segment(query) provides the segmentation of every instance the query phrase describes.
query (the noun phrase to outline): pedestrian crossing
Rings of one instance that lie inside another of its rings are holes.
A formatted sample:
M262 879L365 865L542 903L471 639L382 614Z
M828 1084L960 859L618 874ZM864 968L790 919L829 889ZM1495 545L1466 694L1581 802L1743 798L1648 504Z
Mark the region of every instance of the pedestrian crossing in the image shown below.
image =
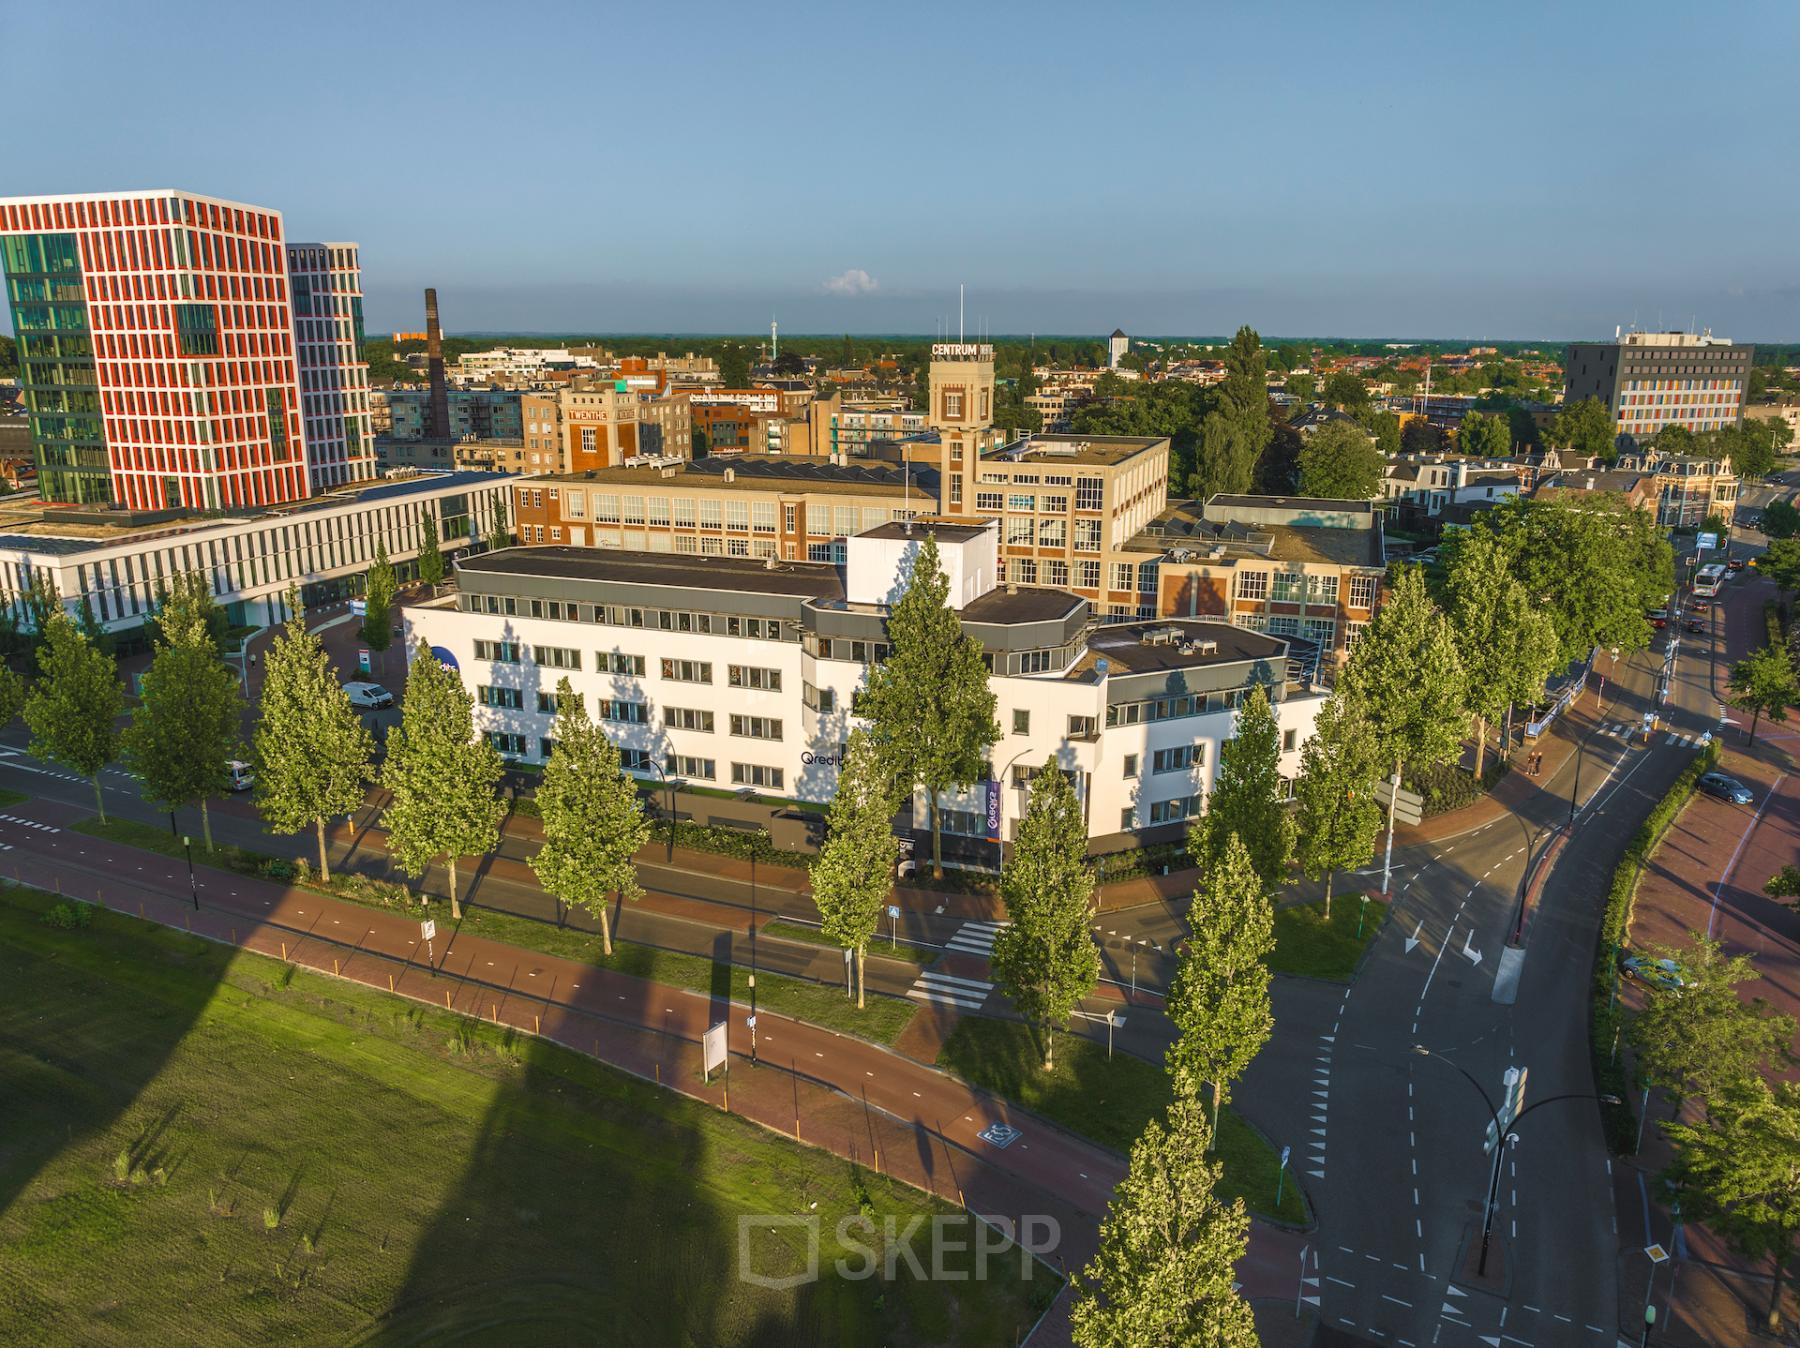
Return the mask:
M985 957L991 956L993 944L999 933L1009 923L981 920L965 920L946 944L946 950Z
M920 974L906 995L915 1000L950 1005L962 1010L979 1011L994 987L992 982L927 971Z
M19 825L52 834L61 832L60 828L36 820L4 813L0 813L0 821Z
M1653 737L1655 742L1674 747L1699 748L1712 741L1711 731L1694 732L1667 731L1657 731ZM1641 737L1643 727L1641 722L1620 722L1597 727L1597 734L1632 741Z

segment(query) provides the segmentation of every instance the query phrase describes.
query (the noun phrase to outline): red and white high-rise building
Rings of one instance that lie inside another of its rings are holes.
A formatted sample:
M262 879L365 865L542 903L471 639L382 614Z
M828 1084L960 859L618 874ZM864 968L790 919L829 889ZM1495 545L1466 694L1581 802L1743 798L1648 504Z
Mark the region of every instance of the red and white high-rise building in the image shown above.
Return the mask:
M156 191L0 198L0 245L18 350L23 400L30 415L40 494L48 502L138 509L232 510L302 499L367 456L351 452L347 428L318 484L311 473L286 239L281 212L186 192ZM360 306L331 301L330 332L309 330L307 370L321 374L318 426L336 428L349 375L361 377L360 336L342 337L342 323L360 326ZM359 298L353 246L335 244L318 273L329 295ZM367 445L366 420L357 431Z

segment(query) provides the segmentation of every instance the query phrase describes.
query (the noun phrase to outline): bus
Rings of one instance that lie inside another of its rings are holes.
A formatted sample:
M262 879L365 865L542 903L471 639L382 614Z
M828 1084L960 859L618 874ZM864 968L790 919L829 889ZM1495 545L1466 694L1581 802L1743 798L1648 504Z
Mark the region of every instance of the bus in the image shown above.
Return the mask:
M1721 586L1729 575L1728 566L1723 563L1713 563L1701 567L1695 577L1693 584L1693 594L1697 597L1711 598L1717 596Z

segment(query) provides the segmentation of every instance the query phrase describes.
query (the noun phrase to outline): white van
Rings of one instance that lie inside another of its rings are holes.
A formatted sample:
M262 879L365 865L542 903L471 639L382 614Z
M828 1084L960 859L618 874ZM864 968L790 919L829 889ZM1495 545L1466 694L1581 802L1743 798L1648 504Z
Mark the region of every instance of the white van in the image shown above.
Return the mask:
M254 783L254 775L250 766L242 761L232 760L226 764L229 791L240 792L250 790Z

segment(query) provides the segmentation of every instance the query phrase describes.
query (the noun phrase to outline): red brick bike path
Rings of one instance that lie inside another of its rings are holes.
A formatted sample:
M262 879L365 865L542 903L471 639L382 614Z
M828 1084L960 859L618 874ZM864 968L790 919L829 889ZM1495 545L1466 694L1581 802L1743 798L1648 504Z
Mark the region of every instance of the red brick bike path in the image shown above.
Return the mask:
M441 920L428 965L418 920L293 887L197 867L198 911L194 908L185 863L67 830L87 812L55 801L16 806L0 824L0 874L356 982L546 1038L722 1108L727 1082L701 1080L699 1040L709 1023L729 1019L731 1111L769 1128L858 1161L989 1217L1053 1216L1062 1228L1061 1258L1078 1268L1094 1251L1098 1219L1124 1167L1121 1159L997 1098L873 1043L759 1010L755 1064L750 1063L749 1007L458 932ZM1290 1295L1300 1235L1258 1224L1239 1272L1248 1296ZM1011 1123L1022 1135L1001 1150L976 1135L994 1121Z

